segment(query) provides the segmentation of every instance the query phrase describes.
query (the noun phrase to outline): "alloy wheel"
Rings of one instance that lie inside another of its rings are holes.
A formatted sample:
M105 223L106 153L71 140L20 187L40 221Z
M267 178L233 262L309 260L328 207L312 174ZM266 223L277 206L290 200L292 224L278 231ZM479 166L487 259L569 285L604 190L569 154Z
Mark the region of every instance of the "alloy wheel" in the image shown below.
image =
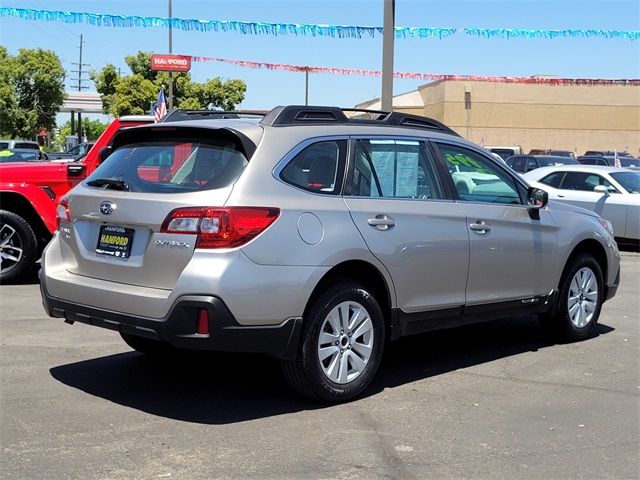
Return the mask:
M327 378L333 382L340 384L346 384L352 382L362 374L367 367L373 351L374 339L374 328L369 312L359 303L352 301L345 301L335 306L328 314L324 320L320 330L317 347L318 358L323 371Z
M23 256L23 242L19 235L14 228L7 224L0 224L0 273L4 274L13 268L19 263Z
M567 302L567 307L570 320L575 327L581 328L585 326L592 320L598 305L598 285L596 276L592 270L586 266L576 272L570 283Z

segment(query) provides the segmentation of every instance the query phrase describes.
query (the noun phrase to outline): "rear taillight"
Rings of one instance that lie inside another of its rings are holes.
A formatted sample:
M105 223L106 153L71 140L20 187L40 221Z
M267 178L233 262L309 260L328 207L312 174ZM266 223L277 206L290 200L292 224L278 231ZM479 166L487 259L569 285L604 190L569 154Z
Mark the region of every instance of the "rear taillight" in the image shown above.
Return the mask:
M57 207L56 212L56 221L57 229L59 229L61 221L70 222L70 209L67 197L63 197L60 201Z
M207 207L188 207L172 210L163 223L161 229L161 233L188 234L197 234L196 248L229 248L241 246L254 238L264 231L278 218L280 210L276 208L260 207L229 207L225 208Z

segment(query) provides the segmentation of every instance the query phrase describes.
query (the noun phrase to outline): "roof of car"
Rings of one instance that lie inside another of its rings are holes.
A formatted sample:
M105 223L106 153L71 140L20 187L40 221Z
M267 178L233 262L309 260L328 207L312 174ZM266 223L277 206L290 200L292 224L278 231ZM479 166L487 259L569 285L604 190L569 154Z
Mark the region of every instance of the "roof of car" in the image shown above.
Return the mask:
M534 177L541 178L550 173L557 171L574 171L592 173L614 173L624 171L632 172L633 170L617 167L593 165L584 165L560 165L537 168L526 173L524 177Z

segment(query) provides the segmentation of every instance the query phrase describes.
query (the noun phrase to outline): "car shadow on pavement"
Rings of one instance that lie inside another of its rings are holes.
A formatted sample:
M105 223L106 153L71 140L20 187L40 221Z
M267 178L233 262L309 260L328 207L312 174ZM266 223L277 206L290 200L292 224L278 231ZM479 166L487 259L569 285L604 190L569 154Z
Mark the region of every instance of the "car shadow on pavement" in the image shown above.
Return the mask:
M127 352L55 367L50 370L51 375L61 383L112 402L162 417L203 424L227 424L306 410L325 408L329 406L298 397L287 388L282 378L277 360L263 355L226 353L184 353L161 361L149 359L137 352ZM375 395L386 388L391 388L471 366L526 352L534 351L553 345L534 318L527 317L464 327L414 336L390 344L377 375L363 396ZM598 325L595 337L615 330L605 325Z

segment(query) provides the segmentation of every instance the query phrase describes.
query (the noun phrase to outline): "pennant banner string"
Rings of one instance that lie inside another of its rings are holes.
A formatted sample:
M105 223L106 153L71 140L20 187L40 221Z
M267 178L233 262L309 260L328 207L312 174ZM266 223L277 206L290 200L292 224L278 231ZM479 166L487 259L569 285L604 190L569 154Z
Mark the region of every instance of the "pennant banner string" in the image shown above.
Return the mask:
M640 79L583 79L540 77L489 76L477 75L460 75L412 72L394 72L394 78L430 81L445 80L472 81L480 81L506 83L542 84L553 85L629 85L640 86ZM197 56L190 56L192 62L222 63L234 65L244 68L263 69L278 71L303 72L318 74L370 76L379 77L383 74L378 70L373 70L308 66L248 61L213 57Z
M89 25L99 27L140 28L166 28L170 26L174 29L186 31L213 32L233 32L249 35L262 35L281 36L285 35L360 39L364 37L372 38L383 33L383 27L344 25L253 22L230 20L209 20L120 15L4 7L0 7L0 17L11 17L31 21L58 22ZM565 38L617 38L635 40L640 39L640 31L589 29L565 29L561 30L529 29L448 28L436 27L409 27L395 26L395 38L435 38L442 39L460 33L475 37L494 38L542 38L551 39L560 37Z

